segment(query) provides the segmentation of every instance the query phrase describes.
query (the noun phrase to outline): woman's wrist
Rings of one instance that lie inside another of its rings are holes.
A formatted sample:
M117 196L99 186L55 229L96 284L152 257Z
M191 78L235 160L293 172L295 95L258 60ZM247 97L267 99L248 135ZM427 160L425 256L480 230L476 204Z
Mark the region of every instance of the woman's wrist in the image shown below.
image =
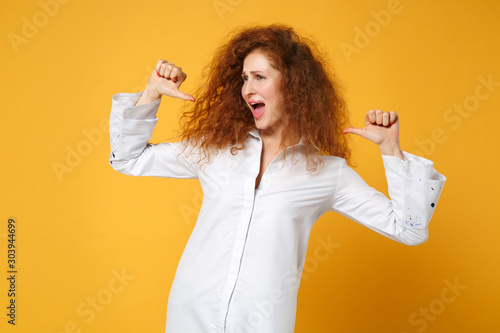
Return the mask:
M150 90L146 88L139 99L136 103L135 106L143 105L144 104L148 104L153 102L159 99L161 99L161 94L157 93L158 92L153 92Z
M390 144L382 144L378 146L380 151L382 155L394 156L399 158L403 160L405 160L401 149L399 143L392 143Z

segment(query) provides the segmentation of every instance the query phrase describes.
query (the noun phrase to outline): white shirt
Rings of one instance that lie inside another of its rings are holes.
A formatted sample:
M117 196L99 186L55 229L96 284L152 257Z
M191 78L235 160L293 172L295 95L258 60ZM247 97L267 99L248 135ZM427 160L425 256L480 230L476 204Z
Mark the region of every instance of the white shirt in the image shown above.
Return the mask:
M428 226L446 178L434 170L432 161L403 152L405 161L393 156L382 155L391 199L367 185L359 175L341 157L325 156L323 168L308 174L299 142L293 161L290 146L285 160L282 152L274 158L263 175L259 187L255 190L255 181L260 169L262 142L257 129L252 130L247 137L246 148L233 156L228 149L211 154L210 162L200 167L197 152L189 156L190 147L178 156L182 149L181 143L148 144L157 121L156 114L160 100L144 105L134 106L141 93L131 94L118 94L114 96L110 120L111 155L110 162L114 169L127 175L199 179L203 192L203 203L196 223L179 263L168 301L166 333L210 332L217 333L257 332L262 333L286 333L294 331L297 295L311 228L317 219L328 211L337 212L385 236L408 245L418 245L428 238Z

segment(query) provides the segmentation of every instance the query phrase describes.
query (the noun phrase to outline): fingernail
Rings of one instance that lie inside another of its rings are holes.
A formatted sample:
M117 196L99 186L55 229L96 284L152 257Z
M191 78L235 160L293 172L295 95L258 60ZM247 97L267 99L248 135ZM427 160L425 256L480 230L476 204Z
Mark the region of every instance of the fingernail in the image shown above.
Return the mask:
M161 76L160 75L159 71L156 71L157 76Z

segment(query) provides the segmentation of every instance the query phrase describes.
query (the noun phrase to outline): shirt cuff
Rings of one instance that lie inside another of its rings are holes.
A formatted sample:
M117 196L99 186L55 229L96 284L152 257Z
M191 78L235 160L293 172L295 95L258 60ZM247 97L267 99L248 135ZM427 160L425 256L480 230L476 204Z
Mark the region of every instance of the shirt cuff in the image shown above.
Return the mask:
M142 96L143 92L139 92L135 93L121 93L115 94L112 98L112 111L120 115L124 119L155 119L161 100L161 98L153 102L136 106L135 105L138 100Z
M428 179L428 180L445 181L446 177L441 174L434 169L434 163L431 161L425 158L411 154L407 152L403 151L404 161L399 158L395 156L386 155L382 155L385 170L389 173L400 174L408 174L415 178Z

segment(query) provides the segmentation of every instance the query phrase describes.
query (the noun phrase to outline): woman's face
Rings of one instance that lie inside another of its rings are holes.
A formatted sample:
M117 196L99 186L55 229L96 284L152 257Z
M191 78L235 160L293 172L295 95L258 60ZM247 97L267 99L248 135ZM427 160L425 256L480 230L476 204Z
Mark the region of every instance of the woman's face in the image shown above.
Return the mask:
M280 80L280 73L272 67L268 59L262 51L254 50L246 56L243 66L242 77L243 80L242 95L254 117L256 126L260 130L270 134L275 134L279 133L281 122L282 97L279 86Z

